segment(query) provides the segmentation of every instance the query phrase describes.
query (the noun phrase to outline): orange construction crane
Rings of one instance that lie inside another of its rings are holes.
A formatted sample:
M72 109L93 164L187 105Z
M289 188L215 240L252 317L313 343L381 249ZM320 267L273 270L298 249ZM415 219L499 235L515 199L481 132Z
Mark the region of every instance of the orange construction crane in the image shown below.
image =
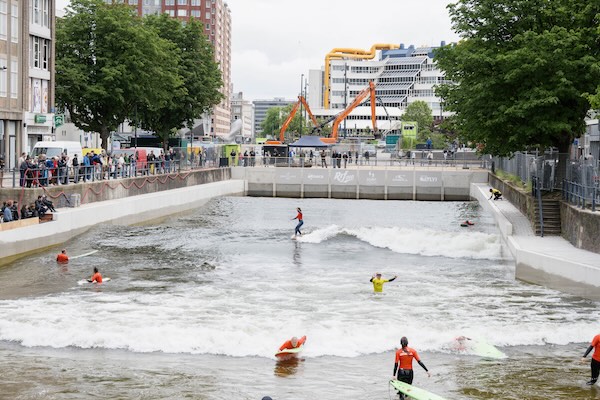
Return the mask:
M319 125L317 120L311 111L308 104L303 96L298 96L298 101L296 102L289 115L282 126L280 132L280 142L283 143L284 141L284 135L287 129L291 123L297 111L300 104L304 105L315 127Z
M349 106L336 116L335 120L333 121L331 137L329 138L322 138L321 141L328 144L332 144L337 142L338 131L340 123L359 105L370 95L371 116L374 132L377 132L376 111L376 104L375 85L371 80L369 86L360 92Z

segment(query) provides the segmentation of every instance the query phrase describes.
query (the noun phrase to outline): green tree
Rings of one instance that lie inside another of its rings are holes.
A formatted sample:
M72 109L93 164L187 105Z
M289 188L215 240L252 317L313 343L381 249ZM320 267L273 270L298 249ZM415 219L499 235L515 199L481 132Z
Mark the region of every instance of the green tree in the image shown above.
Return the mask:
M418 100L408 105L404 113L401 117L402 121L415 121L418 125L418 140L422 141L427 139L427 138L431 133L433 122L432 110L426 102Z
M202 24L193 19L184 23L176 19L170 18L166 13L159 16L152 15L144 18L144 25L154 31L163 39L173 44L176 48L177 64L172 72L176 73L182 82L181 86L173 90L171 98L160 107L150 104L144 104L138 114L138 121L142 128L152 131L163 140L163 147L167 150L168 138L184 127L192 129L194 120L200 118L203 113L209 111L212 106L219 103L223 97L219 90L222 86L221 73L217 64L214 60L213 48L204 35Z
M274 107L267 110L266 116L261 125L263 129L262 136L263 137L270 135L278 139L279 139L281 128L292 111L294 105L293 104L283 107ZM300 112L299 107L286 131L286 136L293 137L289 135L299 134L301 126L303 134L309 134L313 127L304 119Z
M454 120L457 130L465 140L484 145L487 154L506 155L535 146L543 148L553 146L566 153L572 140L583 132L585 115L591 104L583 94L594 92L600 79L600 70L597 66L600 47L597 29L600 12L600 2L584 0L460 0L449 6L454 29L463 39L459 43L443 47L436 52L437 64L455 84L443 85L436 91L444 100L445 109L456 113Z
M173 93L182 84L175 73L179 58L171 45L143 26L141 19L136 16L132 7L125 5L109 5L101 0L72 0L65 17L57 21L56 40L56 95L58 105L67 109L74 124L81 129L100 133L103 147L107 148L109 134L131 115L135 104L151 104L158 109L171 99Z

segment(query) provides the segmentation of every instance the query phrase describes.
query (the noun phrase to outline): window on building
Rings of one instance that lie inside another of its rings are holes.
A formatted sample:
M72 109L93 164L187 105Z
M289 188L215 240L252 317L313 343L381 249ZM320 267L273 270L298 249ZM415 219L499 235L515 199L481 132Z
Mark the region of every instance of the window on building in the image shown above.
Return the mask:
M14 43L18 43L19 37L19 33L18 12L18 3L12 3L11 18L11 41Z
M188 1L186 0L178 0L178 5L187 5L188 3Z
M11 63L11 67L10 92L10 96L13 100L18 98L18 61L12 59Z
M191 10L191 13L190 11L191 16L196 18L200 18L201 14L201 11L199 10Z
M7 70L0 69L0 97L7 97L7 74L8 76ZM0 68L6 66L8 60L0 58Z
M187 15L187 10L185 9L179 9L177 13L177 16L182 17L186 17Z
M130 5L138 5L138 0L129 0L128 3Z
M165 5L168 6L174 6L175 4L175 0L165 0Z
M171 9L172 10L167 10L168 15L172 17L176 16L175 15L175 10Z
M41 51L40 44L41 38L37 37L32 37L31 40L31 67L34 68L40 68L40 59Z
M0 0L0 40L6 40L7 38L7 30L8 22L7 24L8 5L6 0Z
M41 68L44 70L49 70L50 50L50 43L47 39L42 39L42 45L41 64Z
M200 0L191 0L191 6L199 6L201 5Z
M49 0L40 0L42 3L42 26L47 27L49 27L49 6L50 8Z

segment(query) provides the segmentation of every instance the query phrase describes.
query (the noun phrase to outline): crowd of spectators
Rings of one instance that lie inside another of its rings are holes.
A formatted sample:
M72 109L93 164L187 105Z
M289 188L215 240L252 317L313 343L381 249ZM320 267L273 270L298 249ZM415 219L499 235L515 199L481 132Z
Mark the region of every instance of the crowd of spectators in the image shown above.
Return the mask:
M166 153L162 151L156 156L152 150L143 160L139 157L137 152L117 151L113 154L106 153L103 149L99 155L92 151L86 152L80 160L76 154L72 158L64 153L59 156L48 157L44 154L32 157L23 152L18 161L20 177L19 186L29 188L38 186L45 187L51 185L64 185L72 182L77 183L81 181L111 179L130 177L139 175L168 173L175 172L180 157L177 151L170 149ZM201 155L197 155L198 161L201 162Z
M3 202L2 208L0 210L0 222L10 222L22 219L37 217L42 217L49 212L56 212L53 202L44 195L40 195L35 202L28 205L24 203L20 209L16 200L10 200Z

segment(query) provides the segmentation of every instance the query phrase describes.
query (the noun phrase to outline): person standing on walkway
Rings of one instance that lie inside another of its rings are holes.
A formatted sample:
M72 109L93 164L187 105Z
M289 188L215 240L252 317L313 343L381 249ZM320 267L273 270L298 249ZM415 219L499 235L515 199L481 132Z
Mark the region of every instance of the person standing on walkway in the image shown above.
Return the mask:
M301 210L302 209L298 207L297 210L298 213L296 217L291 220L298 220L298 223L296 227L295 228L295 236L302 235L300 228L302 227L303 223L303 215Z
M383 291L383 284L389 282L393 281L398 277L396 276L388 280L380 278L382 277L381 273L376 273L370 280L370 282L372 282L375 294L376 293L382 293Z
M408 347L408 340L406 337L402 337L400 342L402 347L396 351L393 374L393 378L411 385L414 377L412 363L414 358L427 373L429 378L431 375L428 370L422 361L421 361L417 351L412 348ZM404 398L401 394L400 399Z
M582 362L584 362L588 354L595 348L591 361L591 380L587 382L587 385L593 385L597 382L600 372L600 333L593 338L591 343L582 358Z
M327 168L326 158L326 154L325 150L321 150L320 157L321 155L321 167Z

